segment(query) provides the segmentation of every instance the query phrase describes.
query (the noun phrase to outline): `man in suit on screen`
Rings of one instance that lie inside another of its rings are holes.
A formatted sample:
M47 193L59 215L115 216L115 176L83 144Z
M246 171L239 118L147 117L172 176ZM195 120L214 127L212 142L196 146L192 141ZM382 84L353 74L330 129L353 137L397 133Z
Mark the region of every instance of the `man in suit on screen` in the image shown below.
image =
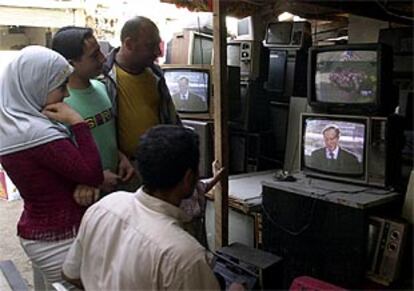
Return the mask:
M327 124L322 131L325 146L312 152L311 154L309 166L315 169L327 172L332 172L340 174L362 174L363 170L362 165L354 154L346 150L339 145L340 134L341 134L339 127L333 124Z
M175 106L178 111L194 111L198 112L207 110L207 105L205 101L204 101L202 97L189 91L189 78L183 76L178 79L178 85L179 91L172 96Z

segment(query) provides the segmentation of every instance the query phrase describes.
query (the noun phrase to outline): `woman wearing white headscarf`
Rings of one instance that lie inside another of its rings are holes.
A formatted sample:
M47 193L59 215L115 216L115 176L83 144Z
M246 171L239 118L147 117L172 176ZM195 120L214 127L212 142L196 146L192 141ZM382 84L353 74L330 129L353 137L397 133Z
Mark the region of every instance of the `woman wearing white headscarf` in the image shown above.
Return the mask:
M68 250L76 234L85 209L84 205L93 202L91 197L84 197L84 201L75 200L73 193L78 183L96 187L103 181L100 157L89 128L79 114L62 101L67 95L66 82L73 69L65 59L56 52L40 46L30 46L20 51L19 55L6 67L0 79L0 161L8 174L19 190L24 202L24 209L17 226L17 232L24 250L32 261L36 290L46 290L51 287L50 283L61 281L61 266ZM63 124L69 125L70 131Z

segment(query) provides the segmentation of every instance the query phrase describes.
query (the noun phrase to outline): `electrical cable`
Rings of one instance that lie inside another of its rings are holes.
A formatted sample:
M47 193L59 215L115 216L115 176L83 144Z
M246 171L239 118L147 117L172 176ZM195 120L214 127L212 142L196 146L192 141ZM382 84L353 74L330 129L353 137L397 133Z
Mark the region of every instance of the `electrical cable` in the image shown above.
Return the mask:
M293 236L297 236L301 234L305 231L311 226L313 219L315 209L317 201L315 198L312 202L311 211L309 217L308 222L301 227L297 230L291 230L283 226L279 223L273 219L269 212L266 208L263 203L262 203L261 207L263 212L267 218L271 223L273 225L283 231Z

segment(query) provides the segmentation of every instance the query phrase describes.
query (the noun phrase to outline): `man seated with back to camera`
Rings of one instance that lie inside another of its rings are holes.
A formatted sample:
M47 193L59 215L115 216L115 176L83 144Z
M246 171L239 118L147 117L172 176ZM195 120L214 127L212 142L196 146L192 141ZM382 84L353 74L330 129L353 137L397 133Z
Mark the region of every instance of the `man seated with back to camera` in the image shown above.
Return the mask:
M362 173L362 163L359 162L356 156L339 145L339 141L341 133L339 127L334 124L329 124L323 128L322 133L324 140L325 147L316 150L311 153L310 162L311 167L325 171L333 172L337 173L356 174Z
M191 196L198 180L198 170L199 158L198 137L191 129L170 125L159 125L148 130L141 138L137 156L139 170L142 176L143 184L133 196L128 192L120 191L107 196L89 208L82 221L78 235L67 256L63 268L63 273L68 281L87 290L219 290L219 284L213 273L207 258L207 251L192 236L182 229L182 224L190 219L179 207L182 200ZM240 290L241 285L234 283L232 290Z

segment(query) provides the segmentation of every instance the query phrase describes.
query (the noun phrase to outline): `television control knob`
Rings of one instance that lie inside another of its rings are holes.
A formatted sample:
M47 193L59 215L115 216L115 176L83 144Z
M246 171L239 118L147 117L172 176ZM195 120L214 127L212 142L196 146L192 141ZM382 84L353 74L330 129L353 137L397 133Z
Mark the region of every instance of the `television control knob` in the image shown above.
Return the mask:
M397 244L393 242L389 243L387 248L388 248L389 251L393 251L393 252L397 250Z
M250 57L249 56L249 53L247 52L242 52L241 57L246 58Z
M391 232L391 238L395 240L399 239L400 237L400 233L397 231L395 230Z

